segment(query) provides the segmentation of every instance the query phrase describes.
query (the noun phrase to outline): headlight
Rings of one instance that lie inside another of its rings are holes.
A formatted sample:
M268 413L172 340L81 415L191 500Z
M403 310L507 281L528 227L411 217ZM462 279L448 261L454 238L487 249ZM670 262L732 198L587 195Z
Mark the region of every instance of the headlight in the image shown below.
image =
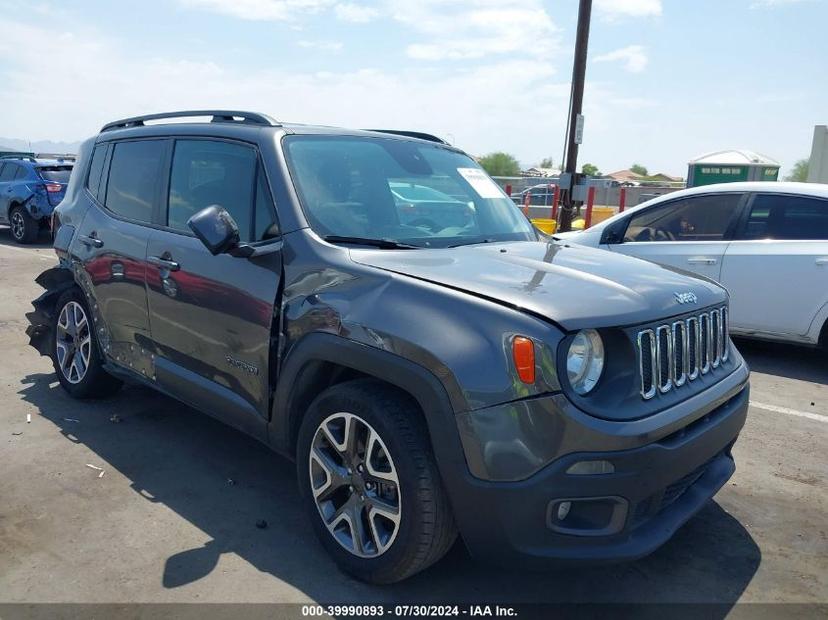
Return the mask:
M596 385L601 375L604 364L604 349L602 341L598 332L592 329L587 329L579 332L572 341L568 349L566 361L568 379L571 386L577 393L583 395L589 393Z

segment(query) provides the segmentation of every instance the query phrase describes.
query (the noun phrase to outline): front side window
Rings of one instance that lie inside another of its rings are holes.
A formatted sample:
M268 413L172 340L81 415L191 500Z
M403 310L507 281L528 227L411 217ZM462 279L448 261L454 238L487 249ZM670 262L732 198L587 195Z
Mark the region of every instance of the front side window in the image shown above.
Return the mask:
M203 140L178 140L175 145L170 182L168 209L168 226L177 230L188 231L187 221L194 215L208 206L217 205L223 208L232 216L238 227L241 241L252 241L254 228L254 183L257 161L256 151L251 147L230 142Z
M811 197L775 194L759 194L753 201L745 228L740 238L749 240L760 239L799 240L828 240L828 200Z
M716 194L718 195L694 196L680 199L645 210L631 217L624 238L624 242L681 241L719 241L724 239L728 229L736 214L742 195L738 193Z
M297 187L304 212L314 230L323 237L330 236L388 240L423 247L444 247L489 241L537 240L536 233L516 206L471 158L446 146L395 139L341 136L289 136L283 140L292 177Z
M106 207L113 212L124 217L143 222L151 222L156 193L161 172L165 143L159 140L140 140L115 143L110 168L105 200Z

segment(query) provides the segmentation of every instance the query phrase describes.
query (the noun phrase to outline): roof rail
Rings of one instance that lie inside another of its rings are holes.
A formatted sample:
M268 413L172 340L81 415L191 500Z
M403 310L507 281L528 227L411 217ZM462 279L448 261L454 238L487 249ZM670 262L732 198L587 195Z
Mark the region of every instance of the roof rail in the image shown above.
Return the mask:
M368 129L367 131L410 137L437 143L448 145L448 142L434 135L422 132L403 130L373 129Z
M27 160L25 161L36 162L35 158L29 155L2 155L0 159Z
M270 126L280 126L280 123L268 116L260 113L230 110L186 110L145 115L118 120L106 124L102 127L101 132L119 129L144 126L146 121L176 118L195 117L212 117L211 122L236 122L248 124Z

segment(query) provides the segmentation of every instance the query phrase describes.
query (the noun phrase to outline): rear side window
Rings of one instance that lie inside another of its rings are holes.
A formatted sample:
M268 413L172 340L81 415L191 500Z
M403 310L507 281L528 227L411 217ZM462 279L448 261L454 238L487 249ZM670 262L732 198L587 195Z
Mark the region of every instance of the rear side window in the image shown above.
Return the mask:
M761 194L756 196L752 204L745 228L740 238L745 239L813 240L828 240L828 200L811 197L776 194Z
M723 239L734 217L743 194L735 193L690 197L676 200L645 210L631 218L624 237L624 242L662 241L718 241Z
M238 227L241 241L254 241L254 183L257 161L256 151L251 147L229 142L205 140L178 140L175 145L170 182L168 209L168 227L188 232L187 221L195 214L208 206L217 205L225 209L234 219Z
M50 166L48 167L39 167L38 171L40 175L44 180L68 184L72 169L72 166Z
M111 163L105 201L106 208L119 215L143 222L151 222L156 192L165 145L163 141L155 140L120 142L115 144Z
M28 171L23 167L18 165L17 170L15 177L16 181L18 179L22 179L28 176Z
M88 177L86 185L91 194L97 198L100 185L106 152L107 145L102 144L95 147L92 158Z
M0 181L8 181L13 180L18 168L17 164L6 163L3 167L2 171L0 171Z

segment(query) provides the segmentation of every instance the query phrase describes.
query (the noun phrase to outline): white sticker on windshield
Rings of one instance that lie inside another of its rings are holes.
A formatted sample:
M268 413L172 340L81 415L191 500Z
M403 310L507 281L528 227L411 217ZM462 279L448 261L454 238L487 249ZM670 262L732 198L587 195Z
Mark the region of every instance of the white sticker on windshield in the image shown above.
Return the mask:
M482 198L503 198L503 193L499 187L483 170L476 168L458 168L457 170Z

